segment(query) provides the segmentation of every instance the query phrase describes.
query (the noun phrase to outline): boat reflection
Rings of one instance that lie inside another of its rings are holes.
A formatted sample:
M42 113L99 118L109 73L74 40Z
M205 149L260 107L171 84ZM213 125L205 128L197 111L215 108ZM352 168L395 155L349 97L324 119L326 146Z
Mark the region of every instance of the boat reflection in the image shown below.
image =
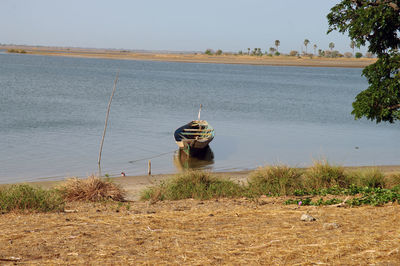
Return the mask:
M188 156L184 151L180 149L175 152L174 157L174 163L177 169L181 171L191 169L198 170L211 169L213 164L214 164L214 155L212 150L209 146L205 148L199 153L196 153L196 155Z

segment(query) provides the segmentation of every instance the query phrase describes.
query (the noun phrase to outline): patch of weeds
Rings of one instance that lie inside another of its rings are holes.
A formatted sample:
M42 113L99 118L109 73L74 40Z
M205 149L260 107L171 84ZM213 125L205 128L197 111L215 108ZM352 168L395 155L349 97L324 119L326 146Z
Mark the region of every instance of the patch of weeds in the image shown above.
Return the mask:
M14 211L35 211L39 212L62 211L64 208L64 201L60 194L55 189L49 190L45 190L41 188L25 184L20 184L18 185L13 185L8 187L4 187L0 189L0 210L5 212Z
M387 203L392 202L399 202L400 200L400 194L398 191L389 189L373 188L366 188L362 193L362 197L357 197L346 201L346 204L353 206L369 205L376 206L381 206Z
M342 200L335 198L327 200L325 200L322 198L314 202L311 198L305 198L303 199L290 199L284 202L286 203L283 204L288 205L295 204L301 206L311 206L332 205L338 204L343 202Z

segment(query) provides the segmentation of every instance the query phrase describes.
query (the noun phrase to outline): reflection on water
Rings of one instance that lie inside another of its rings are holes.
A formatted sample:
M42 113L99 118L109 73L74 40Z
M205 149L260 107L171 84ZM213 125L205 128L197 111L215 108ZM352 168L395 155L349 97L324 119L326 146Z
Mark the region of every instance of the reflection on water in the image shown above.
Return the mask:
M208 146L194 156L188 156L184 151L180 149L175 152L174 155L174 163L177 169L180 171L191 169L199 169L203 170L207 169L211 169L213 164L214 164L214 154L211 148Z

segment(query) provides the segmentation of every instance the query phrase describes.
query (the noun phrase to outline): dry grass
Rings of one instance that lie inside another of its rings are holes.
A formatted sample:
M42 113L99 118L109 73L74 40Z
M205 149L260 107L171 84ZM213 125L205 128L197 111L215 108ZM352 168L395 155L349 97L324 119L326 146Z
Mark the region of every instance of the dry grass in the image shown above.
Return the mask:
M393 188L397 186L400 186L400 174L390 174L384 177L386 178L384 180L386 187L391 188Z
M153 202L161 200L177 200L190 198L199 199L207 199L227 197L231 198L234 197L241 197L243 194L243 190L241 186L233 181L215 176L209 172L201 171L188 171L176 175L165 182L162 182L143 191L141 199L150 200Z
M312 189L316 189L327 188L335 186L341 187L345 187L349 186L351 182L345 172L345 167L332 165L327 162L328 161L315 161L313 166L307 169L307 170L304 174L304 183L307 188Z
M17 212L39 212L62 211L64 207L64 202L62 198L57 191L53 190L46 190L39 187L32 186L27 184L20 184L8 186L0 187L0 212L8 212L12 211Z
M302 171L298 169L289 167L284 165L279 166L271 166L261 167L251 173L249 177L248 184L248 192L252 195L260 196L261 195L292 195L296 189L303 189L302 178Z
M316 264L337 265L397 265L400 260L400 205L390 204L380 208L368 206L353 208L298 206L286 206L282 204L286 198L266 198L258 203L242 199L231 200L225 199L205 201L192 200L174 201L165 201L150 205L145 202L125 203L119 207L117 203L68 203L67 208L76 212L21 215L13 213L1 215L0 224L2 231L0 235L0 265L9 259L24 264L50 265L59 264L125 265L142 264L158 265L163 264L207 265L214 264L257 265L312 265ZM315 222L302 222L299 217L304 213L308 213L317 219ZM339 228L331 228L325 223L337 223Z
M82 179L74 178L67 180L65 184L61 185L59 189L66 201L90 201L94 202L107 200L122 201L124 200L125 193L123 189L109 180L99 178L93 175L86 179Z
M385 176L383 172L375 168L368 168L364 169L355 171L350 171L348 174L350 182L357 186L362 187L366 187L375 188L379 187L382 188L387 187L386 185ZM395 180L392 181L395 182ZM397 183L400 184L400 182Z

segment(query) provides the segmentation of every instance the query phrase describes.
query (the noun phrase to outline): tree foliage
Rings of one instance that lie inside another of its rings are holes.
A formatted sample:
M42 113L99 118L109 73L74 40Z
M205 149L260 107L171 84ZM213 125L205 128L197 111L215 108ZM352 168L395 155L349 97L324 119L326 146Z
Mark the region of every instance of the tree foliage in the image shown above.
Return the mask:
M280 46L280 41L279 40L275 40L276 51L278 51L278 47Z
M398 35L400 28L400 0L343 0L333 7L328 15L329 28L328 33L334 30L348 34L357 47L368 45L368 51L377 55L378 60L373 64L366 67L362 73L367 79L369 84L368 88L357 95L353 105L353 109L352 113L356 119L363 117L378 122L387 121L392 123L396 120L400 120L400 78L399 74L400 62L400 55L398 51L400 44L400 39Z
M307 38L306 40L305 38L304 43L306 50L306 55L307 53L307 47L310 42Z

